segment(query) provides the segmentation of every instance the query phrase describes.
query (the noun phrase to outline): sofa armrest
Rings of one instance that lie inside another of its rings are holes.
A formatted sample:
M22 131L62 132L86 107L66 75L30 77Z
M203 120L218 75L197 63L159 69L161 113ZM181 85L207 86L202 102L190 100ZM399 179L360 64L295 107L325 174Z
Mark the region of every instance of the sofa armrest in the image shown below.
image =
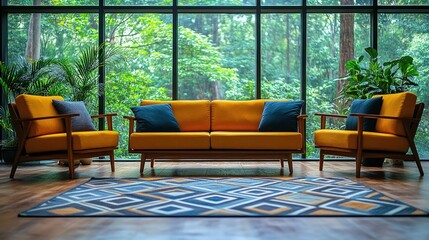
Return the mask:
M137 119L135 117L131 116L123 116L124 119L128 119L129 123L129 134L130 136L133 132L134 134L134 123Z

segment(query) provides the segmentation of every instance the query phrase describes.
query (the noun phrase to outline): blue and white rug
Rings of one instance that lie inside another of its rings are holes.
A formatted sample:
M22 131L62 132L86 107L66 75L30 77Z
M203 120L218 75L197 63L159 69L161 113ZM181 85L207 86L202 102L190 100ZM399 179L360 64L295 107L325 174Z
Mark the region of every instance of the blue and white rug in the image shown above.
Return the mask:
M124 179L104 179L94 178L49 200L19 214L19 216L38 217L64 217L68 216L81 217L168 217L177 216L181 217L210 216L222 217L229 216L263 217L308 216L428 216L428 213L389 197L366 186L346 178L296 178L292 179L274 178L176 178Z

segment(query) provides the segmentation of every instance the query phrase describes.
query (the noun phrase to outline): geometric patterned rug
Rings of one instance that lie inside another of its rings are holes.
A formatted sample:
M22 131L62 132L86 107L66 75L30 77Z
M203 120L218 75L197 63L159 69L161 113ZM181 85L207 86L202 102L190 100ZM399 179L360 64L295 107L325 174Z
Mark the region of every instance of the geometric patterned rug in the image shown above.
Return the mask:
M19 214L22 217L174 217L195 217L199 216L210 217L245 217L334 216L428 216L428 213L382 194L364 185L346 178L257 178L248 177L244 178L189 178L176 177L172 178L119 179L115 178L94 178L49 200Z

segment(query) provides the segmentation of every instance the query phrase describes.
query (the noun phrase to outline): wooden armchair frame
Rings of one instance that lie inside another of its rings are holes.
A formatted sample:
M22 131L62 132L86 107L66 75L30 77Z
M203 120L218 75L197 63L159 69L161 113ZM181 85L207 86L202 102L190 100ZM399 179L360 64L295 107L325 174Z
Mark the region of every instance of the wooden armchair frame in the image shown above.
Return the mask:
M337 155L341 156L352 157L356 159L356 177L360 178L361 164L363 158L389 158L409 160L414 160L422 177L424 175L419 156L414 140L415 135L424 110L424 103L416 103L414 110L413 118L406 118L394 117L370 114L358 114L354 113L349 115L358 117L357 142L357 149L348 149L331 147L319 146L315 147L320 149L320 155L319 170L322 171L323 169L324 155ZM409 147L411 150L411 154L386 151L371 151L363 149L363 142L365 141L363 133L363 122L365 118L380 119L389 119L401 121L408 141ZM328 117L339 118L347 118L347 116L341 115L316 113L315 116L321 116L321 129L325 129L326 125L326 120Z
M18 141L18 148L13 163L10 175L10 179L14 177L18 164L22 162L38 161L43 160L58 159L65 159L68 161L69 169L69 176L71 180L75 178L74 168L75 170L74 159L105 156L110 155L111 172L115 172L114 159L114 150L118 147L111 147L83 150L73 150L71 122L71 118L79 114L59 114L54 116L50 116L24 119L20 117L15 103L8 104L13 126L15 130ZM65 130L67 141L67 151L62 151L35 153L30 154L25 152L25 146L32 123L37 120L50 119L54 118L59 118L64 120L65 124ZM101 115L91 116L91 118L106 118L107 120L108 130L113 130L112 117L118 114L103 114Z

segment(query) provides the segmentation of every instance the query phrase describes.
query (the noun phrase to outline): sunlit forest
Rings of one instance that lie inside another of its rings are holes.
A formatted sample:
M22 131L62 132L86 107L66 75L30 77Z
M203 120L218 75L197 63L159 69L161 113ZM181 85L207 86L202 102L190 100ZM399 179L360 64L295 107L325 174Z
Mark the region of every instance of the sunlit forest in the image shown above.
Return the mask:
M313 132L320 127L320 119L314 116L315 112L336 113L347 113L348 104L336 100L344 82L337 80L346 75L345 62L364 54L364 49L372 44L371 8L366 11L329 11L309 11L303 16L301 12L302 0L178 0L178 5L173 7L173 0L105 0L106 8L138 6L135 11L105 11L101 28L99 12L89 11L63 12L19 12L20 6L98 6L99 0L7 0L9 6L18 6L18 12L7 14L7 56L9 63L20 57L35 59L42 58L75 58L82 48L99 43L100 29L105 32L103 41L119 48L124 60L106 67L103 83L99 87L104 100L105 112L119 114L114 120L114 129L120 132L120 147L116 152L117 158L126 159L140 157L127 153L128 124L121 116L132 115L130 107L138 105L141 99L167 100L172 99L224 99L241 100L261 98L266 99L305 99L305 112L309 117L306 124L307 142L307 158L318 158L318 153L313 144ZM420 74L415 80L419 84L410 90L418 95L418 100L429 106L429 25L429 13L408 12L403 10L377 13L377 48L382 60L388 60L408 55L413 57ZM416 137L417 147L422 158L429 158L429 116L426 110ZM305 5L317 10L319 6L371 6L375 0L307 0ZM378 6L389 6L429 5L429 0L378 0ZM86 104L93 115L99 111L98 95L94 94L91 101ZM70 90L64 89L62 93L66 99L70 99ZM339 127L343 127L344 122L334 122ZM186 6L193 6L191 12ZM174 66L178 69L175 75Z

